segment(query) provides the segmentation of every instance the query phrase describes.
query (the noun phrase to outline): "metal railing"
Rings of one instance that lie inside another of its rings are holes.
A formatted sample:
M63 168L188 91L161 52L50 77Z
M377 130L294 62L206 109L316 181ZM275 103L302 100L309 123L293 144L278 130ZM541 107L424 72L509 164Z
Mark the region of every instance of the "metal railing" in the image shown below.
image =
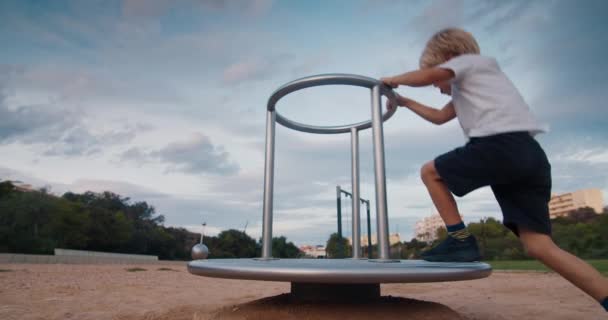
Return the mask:
M360 205L358 200L360 196L359 179L359 145L358 132L372 127L373 143L376 208L377 221L378 255L380 261L391 261L389 255L389 242L384 149L383 122L389 119L397 111L397 107L382 114L382 103L381 99L383 95L395 103L395 95L392 89L376 79L352 74L322 74L303 78L287 83L275 91L269 99L267 106L265 159L263 210L262 260L272 259L272 230L274 174L275 124L279 123L286 127L299 131L318 134L328 134L351 133L351 166L353 213L353 248L360 248ZM303 89L322 85L348 85L364 87L371 89L371 120L342 126L316 126L299 123L288 119L280 115L276 109L276 105L279 100L290 93ZM353 256L357 258L361 255L353 250Z

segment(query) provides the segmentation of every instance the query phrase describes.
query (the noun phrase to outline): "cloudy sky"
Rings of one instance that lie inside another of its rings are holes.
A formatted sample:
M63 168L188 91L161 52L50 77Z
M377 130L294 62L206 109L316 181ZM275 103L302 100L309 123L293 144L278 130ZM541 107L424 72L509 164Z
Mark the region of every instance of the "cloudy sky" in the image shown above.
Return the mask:
M210 234L229 228L243 229L256 238L261 235L264 147L265 106L270 93L285 83L298 78L321 73L352 73L378 78L414 69L427 38L444 26L459 26L471 31L480 43L482 54L495 57L519 89L539 119L550 126L550 132L538 137L553 165L554 193L586 188L600 188L608 196L608 111L606 105L608 65L608 1L473 1L450 0L420 1L273 1L171 0L75 1L12 1L0 2L0 172L0 179L16 179L38 186L50 186L53 193L111 190L137 201L147 201L166 217L165 225L184 226L196 231L203 220ZM316 135L297 132L277 125L275 177L275 233L299 244L323 243L335 229L335 185L350 189L350 135ZM401 108L385 126L386 157L390 230L410 240L415 221L434 212L431 201L419 178L419 167L426 161L466 142L456 120L438 128ZM369 119L369 91L358 87L332 86L301 90L282 99L277 107L282 115L300 122L318 125L341 125ZM487 216L502 217L491 192L487 187L458 200L467 223ZM371 132L361 132L361 196L374 200L371 149ZM433 106L443 106L449 99L430 88L399 88L397 92ZM344 219L344 230L348 236L350 218ZM350 203L344 202L346 216L350 214Z

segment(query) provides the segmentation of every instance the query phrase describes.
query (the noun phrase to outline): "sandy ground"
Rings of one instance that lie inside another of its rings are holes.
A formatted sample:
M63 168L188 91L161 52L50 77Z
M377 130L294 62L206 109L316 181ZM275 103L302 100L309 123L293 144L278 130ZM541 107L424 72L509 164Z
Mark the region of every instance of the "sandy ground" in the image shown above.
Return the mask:
M479 280L443 283L382 285L383 300L369 304L294 303L288 299L289 283L215 279L196 276L187 273L185 266L171 265L68 265L0 264L0 319L90 319L145 320L176 319L192 320L205 319L330 319L336 320L357 319L572 319L580 320L595 319L608 319L608 315L595 301L555 274L549 273L494 272L489 278ZM142 267L145 271L129 272L127 268Z

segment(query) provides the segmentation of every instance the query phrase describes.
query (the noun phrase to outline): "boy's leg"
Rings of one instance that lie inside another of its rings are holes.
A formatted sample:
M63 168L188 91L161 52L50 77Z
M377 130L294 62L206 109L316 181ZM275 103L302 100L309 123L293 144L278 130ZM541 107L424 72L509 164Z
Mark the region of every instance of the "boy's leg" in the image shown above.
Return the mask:
M430 195L435 206L446 225L455 225L462 222L454 197L440 177L435 167L434 161L430 161L423 166L421 170L421 177Z
M440 244L432 249L422 253L422 258L427 261L444 262L463 262L476 261L480 260L479 250L475 239L467 230L461 218L454 198L446 185L441 179L436 169L433 160L424 165L421 170L421 177L434 203L448 230L448 237Z
M519 228L519 235L528 255L537 259L601 303L608 297L608 280L604 277L594 268L579 258L558 247L548 235L536 232L523 228Z
M449 235L445 241L436 247L424 253L421 257L428 261L475 261L480 259L479 251L475 238L468 233L459 214L453 195L462 196L481 187L512 180L514 175L508 169L516 160L512 154L517 154L518 150L512 151L507 147L515 144L510 141L520 136L531 138L528 133L513 133L480 138L472 138L463 146L443 154L424 165L421 171L421 177L439 213L446 224Z

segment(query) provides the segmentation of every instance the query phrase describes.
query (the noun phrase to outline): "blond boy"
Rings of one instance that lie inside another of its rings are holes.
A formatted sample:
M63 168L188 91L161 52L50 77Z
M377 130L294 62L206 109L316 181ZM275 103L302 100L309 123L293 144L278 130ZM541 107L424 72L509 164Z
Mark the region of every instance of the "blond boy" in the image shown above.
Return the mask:
M552 239L548 207L551 191L551 167L543 150L533 136L544 131L515 87L500 69L495 59L480 55L479 45L471 34L461 29L449 28L436 33L428 42L420 59L420 69L392 77L381 78L384 83L395 88L401 85L416 87L432 85L438 88L441 93L452 96L452 100L441 109L435 109L398 94L397 104L408 108L426 120L439 125L457 117L468 141L464 146L446 153L423 165L420 174L436 207L448 229L448 236L445 241L422 255L423 259L430 261L475 261L481 259L475 238L467 230L461 218L452 193L460 197L483 186L490 186L501 208L504 225L519 237L528 255L537 259L597 300L608 312L608 280L587 263L557 246ZM387 108L397 107L387 101Z

